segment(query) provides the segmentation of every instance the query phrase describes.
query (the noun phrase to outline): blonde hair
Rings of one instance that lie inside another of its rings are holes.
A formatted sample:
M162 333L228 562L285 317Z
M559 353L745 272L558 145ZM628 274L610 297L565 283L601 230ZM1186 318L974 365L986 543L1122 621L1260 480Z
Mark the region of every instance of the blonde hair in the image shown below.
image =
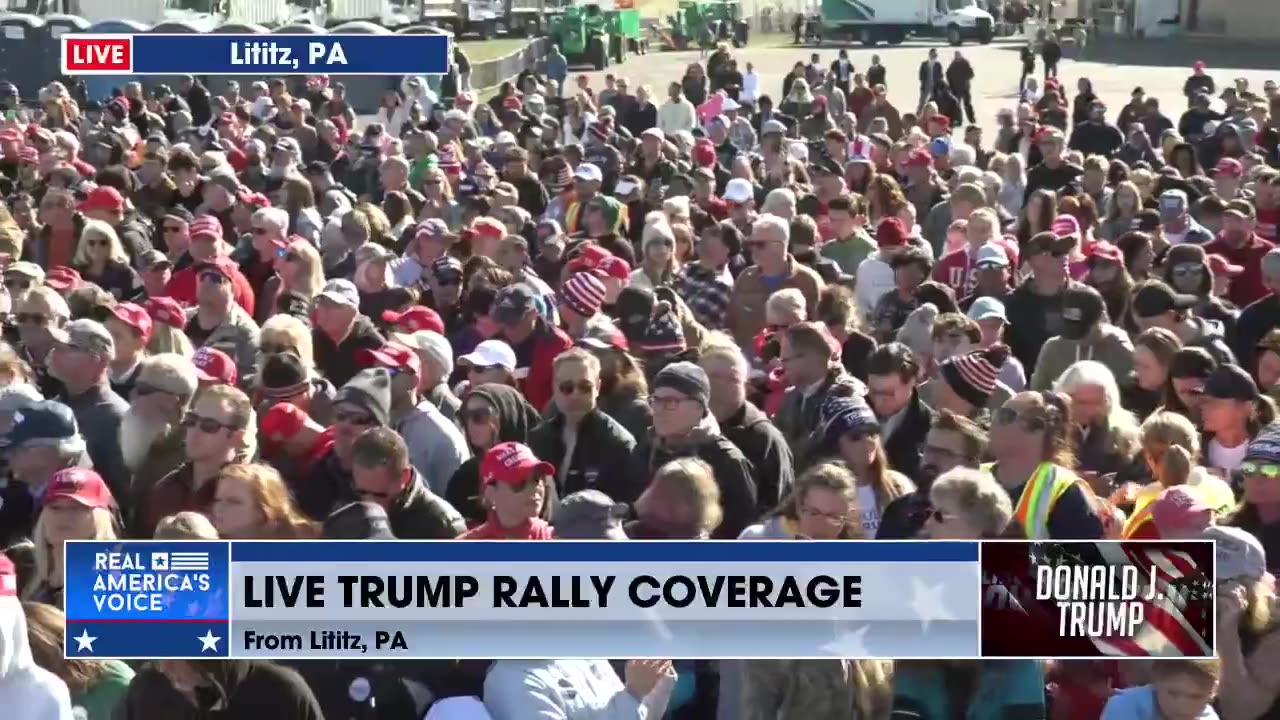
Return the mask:
M1013 516L1012 504L1008 494L989 472L961 467L948 471L937 478L928 493L934 505L944 504L955 509L969 524L978 529L984 539L998 537L1007 527Z
M864 535L857 500L857 480L851 471L841 463L825 462L810 467L797 478L790 492L774 514L797 520L799 516L799 506L809 491L816 488L825 489L842 496L848 501L850 512L839 537L850 539L863 539Z
M553 375L557 374L562 366L574 364L584 366L587 370L588 374L594 376L598 381L601 370L601 362L596 356L581 348L572 348L559 354L553 361Z
M298 280L299 285L295 286L290 284L286 289L303 295L307 300L311 300L319 294L325 282L322 259L318 250L309 242L302 240L291 242L286 251L297 254L299 260L297 261L304 271ZM282 279L282 287L286 284Z
M31 651L32 658L38 666L52 673L62 680L73 694L82 693L96 685L106 674L108 668L107 661L82 658L64 658L66 615L61 609L48 604L36 602L22 602L22 609L27 621L27 642Z
M314 538L319 536L317 525L300 511L281 475L275 468L267 465L243 463L226 466L218 475L218 484L229 480L242 483L248 488L264 517L261 539L283 539Z
M750 373L750 365L741 349L731 337L722 331L711 331L706 336L699 350L699 364L705 371L708 362L718 360L732 364L741 375L742 380L746 380Z
M154 535L154 539L161 540L215 540L219 539L218 533L208 518L202 514L190 510L163 517L157 525Z
M194 355L194 348L190 340L182 330L171 326L165 323L154 323L151 336L147 346L148 353L152 354L173 353L189 359Z
M54 579L52 575L57 564L54 559L54 552L62 553L62 548L54 548L49 539L46 524L49 514L43 511L37 519L32 535L32 541L34 548L35 570L23 594L24 599L28 599L54 584L49 581ZM112 511L106 508L93 508L91 511L94 530L92 537L75 539L96 540L114 540L119 538ZM57 578L59 586L62 578Z
M700 515L697 521L697 528L709 536L722 522L721 494L712 469L706 462L695 458L682 458L666 463L657 470L650 484L650 488L662 485L675 492L679 497L676 505L684 505L696 508Z
M79 267L87 267L90 263L88 252L89 240L99 238L108 240L108 252L110 260L127 265L130 261L115 229L108 223L97 220L86 220L78 240L76 249L72 259L72 265Z
M284 314L277 314L270 317L261 327L259 337L259 344L265 344L270 342L283 340L283 344L290 345L308 371L314 374L315 366L313 339L311 331L303 321L295 316ZM261 357L259 357L259 367L261 367Z

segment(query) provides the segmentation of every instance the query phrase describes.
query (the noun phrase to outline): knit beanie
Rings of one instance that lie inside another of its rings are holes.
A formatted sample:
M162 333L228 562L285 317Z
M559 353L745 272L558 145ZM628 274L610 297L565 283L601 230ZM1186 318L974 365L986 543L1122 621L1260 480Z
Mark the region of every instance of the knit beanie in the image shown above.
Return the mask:
M909 242L910 230L900 218L894 217L887 217L882 219L877 226L875 233L876 244L879 248L906 246Z
M585 317L592 317L599 312L606 295L606 289L602 281L592 273L586 272L579 272L570 277L565 283L561 291L561 303L579 315Z
M1269 463L1280 463L1280 424L1273 424L1266 427L1249 443L1245 458L1249 460L1261 461Z
M985 407L995 389L999 371L1009 357L1010 352L1007 346L998 344L988 348L950 357L942 362L940 369L940 375L957 395L976 407Z
M261 379L260 385L263 397L273 399L293 397L306 389L309 385L308 374L299 356L293 353L284 352L271 354L264 359L260 373Z
M363 409L371 415L381 427L389 426L391 407L391 377L388 369L379 367L366 369L361 371L337 391L333 402L334 406L343 403L353 404Z
M849 396L829 395L819 409L819 424L825 441L833 442L853 431L880 427L873 410L861 396Z
M627 337L629 344L635 351L654 352L684 352L687 348L687 343L679 316L670 306L664 302L658 304L653 316L636 338Z
M652 389L656 390L664 387L673 389L700 403L705 407L709 405L710 385L708 377L703 369L693 363L685 361L668 364L656 375L652 383Z

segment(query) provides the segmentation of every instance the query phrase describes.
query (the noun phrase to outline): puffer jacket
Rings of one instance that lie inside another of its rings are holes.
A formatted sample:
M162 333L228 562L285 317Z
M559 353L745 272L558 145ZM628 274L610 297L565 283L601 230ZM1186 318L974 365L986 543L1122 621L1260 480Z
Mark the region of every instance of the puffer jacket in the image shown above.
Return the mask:
M417 470L411 468L412 477L401 494L389 510L388 515L393 532L397 538L410 539L452 539L466 531L466 524L461 514L443 498L430 491Z
M799 387L791 387L785 392L780 406L773 420L790 447L798 468L804 468L816 458L810 456L822 440L819 426L819 411L825 399L830 396L864 397L867 391L865 384L845 372L842 366L837 365L829 370L822 384L815 393L806 397Z
M598 409L586 415L578 427L576 441L571 455L567 460L564 436L566 417L557 411L533 429L529 436L529 445L536 456L556 466L557 489L561 497L586 489L597 489L613 498L634 495L623 484L627 478L626 473L616 472L619 458L631 457L637 441L618 421Z

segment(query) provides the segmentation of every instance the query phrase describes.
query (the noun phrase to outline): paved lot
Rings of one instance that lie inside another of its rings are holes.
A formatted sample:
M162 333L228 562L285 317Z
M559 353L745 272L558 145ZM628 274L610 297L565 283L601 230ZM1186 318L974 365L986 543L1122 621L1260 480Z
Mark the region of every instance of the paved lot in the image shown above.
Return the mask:
M1063 60L1059 73L1073 95L1077 78L1090 77L1097 92L1109 106L1111 118L1126 103L1133 88L1139 85L1162 101L1163 107L1175 122L1185 107L1181 89L1195 59L1204 59L1220 87L1237 77L1246 77L1259 93L1266 78L1280 79L1280 52L1272 48L1214 47L1191 42L1134 42L1090 48L1084 61ZM977 74L974 90L975 110L991 138L997 111L1015 105L1020 64L1017 43L999 41L989 46L967 44L959 50L970 60ZM859 71L869 65L872 54L879 54L887 69L890 97L900 110L914 112L918 96L918 70L930 47L937 47L945 66L957 49L938 42L920 42L869 49L857 44L848 47L850 59ZM635 56L608 71L628 77L634 85L650 83L658 97L665 97L667 83L680 78L688 64L699 59L698 51L680 52L655 52L645 56ZM776 46L769 47L751 46L735 51L741 65L753 61L765 91L778 101L784 75L796 61L807 61L812 47ZM836 45L816 49L825 64L836 59ZM604 72L590 72L594 87L602 87Z

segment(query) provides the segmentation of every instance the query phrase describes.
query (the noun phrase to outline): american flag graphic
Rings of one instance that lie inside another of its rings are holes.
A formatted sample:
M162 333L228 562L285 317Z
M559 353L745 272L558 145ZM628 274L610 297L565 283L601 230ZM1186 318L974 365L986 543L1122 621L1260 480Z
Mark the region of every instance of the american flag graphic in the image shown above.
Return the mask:
M982 645L984 655L1012 657L1212 657L1213 594L1212 575L1213 547L1207 543L1156 541L1099 542L984 543L982 559ZM1143 604L1142 622L1131 635L1110 634L1099 637L1062 637L1059 608L1055 599L1038 600L1036 596L1037 568L1048 565L1055 567L1133 567L1139 579L1136 601ZM1156 595L1147 601L1152 569L1155 573Z

